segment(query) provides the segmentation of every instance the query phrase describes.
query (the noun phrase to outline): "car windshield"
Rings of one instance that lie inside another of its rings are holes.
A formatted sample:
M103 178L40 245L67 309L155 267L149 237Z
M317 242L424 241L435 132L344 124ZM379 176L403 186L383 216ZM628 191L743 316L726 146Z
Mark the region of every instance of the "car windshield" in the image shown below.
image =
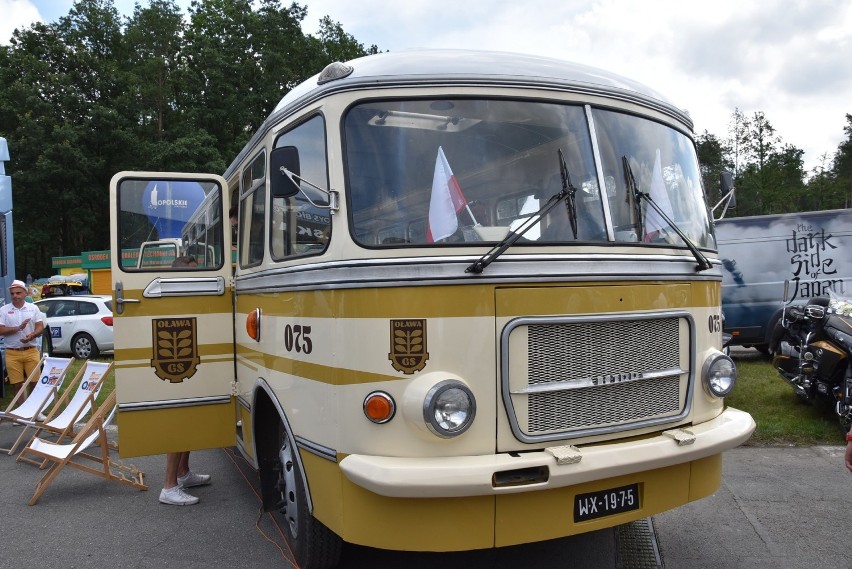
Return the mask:
M697 247L712 247L712 236L693 144L687 136L667 126L646 119L612 111L591 111L601 158L601 171L596 170L589 117L584 106L526 101L478 99L421 99L366 102L350 109L344 121L351 225L355 240L368 247L388 247L462 244L473 241L501 241L541 208L546 201L571 183L573 199L556 205L522 236L518 243L557 244L580 242L634 242L681 246L684 242L644 200L634 207L635 193L625 179L624 160L629 161L636 180L635 189L650 196ZM560 174L561 153L564 157L567 179ZM607 188L600 192L600 179ZM570 221L576 219L576 232Z

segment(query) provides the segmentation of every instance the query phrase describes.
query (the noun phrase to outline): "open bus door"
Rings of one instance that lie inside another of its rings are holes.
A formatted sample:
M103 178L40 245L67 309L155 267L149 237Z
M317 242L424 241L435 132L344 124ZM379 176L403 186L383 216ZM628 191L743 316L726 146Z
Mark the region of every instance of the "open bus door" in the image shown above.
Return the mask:
M122 172L115 175L110 183L111 231L111 263L114 293L115 372L118 401L119 450L123 457L138 456L235 445L236 427L234 385L234 336L232 300L231 232L227 214L229 197L225 180L219 176L191 174ZM187 257L199 245L219 253L190 261ZM178 243L178 247L145 248L151 242Z

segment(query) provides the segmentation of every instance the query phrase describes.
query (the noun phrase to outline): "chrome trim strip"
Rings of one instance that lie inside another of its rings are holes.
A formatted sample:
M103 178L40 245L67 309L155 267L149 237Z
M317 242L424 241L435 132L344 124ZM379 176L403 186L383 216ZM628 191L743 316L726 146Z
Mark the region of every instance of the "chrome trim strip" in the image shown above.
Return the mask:
M478 276L472 276L463 269L480 256L379 258L358 260L315 262L303 265L275 266L255 272L238 276L234 284L238 294L307 289L313 290L367 287L426 286L444 284L483 284L602 281L621 280L690 280L721 281L721 273L717 270L696 274L694 269L695 259L691 256L573 255L506 255L490 266L488 271Z
M600 152L591 105L587 104L584 106L592 144L593 158L597 174L598 190L600 196L603 204L603 210L608 241L615 242L615 237L611 215L608 193L607 193Z
M609 434L680 421L690 414L697 375L695 367L696 349L696 332L694 320L691 314L685 311L657 311L659 312L639 313L603 314L584 316L546 317L523 317L512 320L504 327L501 333L500 347L501 375L500 381L503 401L507 418L513 433L519 441L526 443L571 439L602 434ZM521 430L515 411L509 386L509 336L515 328L526 325L559 324L591 322L630 321L660 318L682 318L686 320L689 330L688 356L689 360L689 373L683 411L677 415L635 422L624 425L597 427L568 432L551 433L544 435L528 435Z
M118 407L120 411L140 411L162 409L170 409L197 406L217 405L231 403L231 395L215 396L192 398L176 400L167 400L126 403L120 403Z
M189 277L171 278L157 277L146 286L143 293L144 298L173 297L207 295L223 296L225 289L225 279L221 276L215 277Z
M566 380L560 383L551 383L544 385L535 385L519 390L513 390L510 394L517 395L521 395L537 393L549 393L589 387L595 387L620 383L625 383L684 374L687 371L680 368L672 368L664 370L651 372L634 372L624 373L628 377L620 378L613 378L613 381L608 381L607 378L595 378L591 377Z
M321 445L303 437L296 435L295 438L298 447L319 457L337 463L337 452L333 449Z
M251 402L241 395L237 395L237 401L239 405L248 410L251 410L252 406L251 407Z

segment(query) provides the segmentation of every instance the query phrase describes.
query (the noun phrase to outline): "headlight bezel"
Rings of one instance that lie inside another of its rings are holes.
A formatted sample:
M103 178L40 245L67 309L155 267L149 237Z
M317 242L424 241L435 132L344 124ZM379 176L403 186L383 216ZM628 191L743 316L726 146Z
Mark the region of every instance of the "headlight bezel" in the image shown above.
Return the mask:
M476 414L476 399L471 389L463 382L453 379L447 379L437 383L430 388L423 399L423 418L428 429L437 436L448 439L456 437L467 431L474 421ZM437 405L442 401L442 396L447 396L450 391L456 389L463 392L468 401L465 420L456 429L448 429L442 426L436 418Z
M738 371L735 363L732 358L721 352L714 352L705 361L702 371L702 382L706 393L712 397L718 399L722 399L728 396L733 390L738 380ZM718 381L720 374L724 374L726 378L721 387ZM723 370L723 366L730 366L730 371Z

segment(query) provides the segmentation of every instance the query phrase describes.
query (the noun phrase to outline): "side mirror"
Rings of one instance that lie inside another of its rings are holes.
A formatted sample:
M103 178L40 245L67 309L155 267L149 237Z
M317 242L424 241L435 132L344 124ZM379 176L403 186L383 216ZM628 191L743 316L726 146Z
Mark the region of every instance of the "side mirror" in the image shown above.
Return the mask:
M722 197L716 205L712 209L715 221L723 219L728 209L736 209L735 189L731 172L725 171L720 172L720 189ZM724 204L721 215L715 217L716 210Z
M727 206L728 209L736 209L736 196L732 173L728 171L722 171L720 174L720 184L722 196L730 195Z
M271 194L273 198L285 198L295 196L300 190L300 186L298 180L300 173L300 165L298 149L292 146L287 146L273 149L270 154L270 180Z

